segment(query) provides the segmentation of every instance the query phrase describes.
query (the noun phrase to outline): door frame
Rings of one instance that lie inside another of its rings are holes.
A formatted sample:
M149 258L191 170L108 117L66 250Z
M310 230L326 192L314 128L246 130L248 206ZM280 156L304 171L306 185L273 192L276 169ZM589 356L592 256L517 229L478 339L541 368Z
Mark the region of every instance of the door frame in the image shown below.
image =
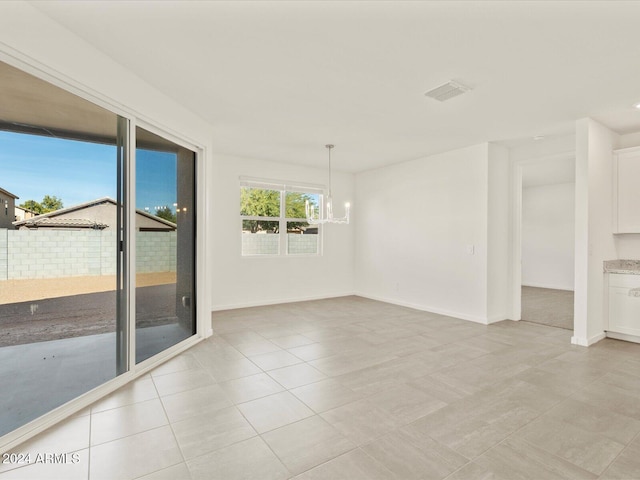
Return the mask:
M524 167L530 165L555 162L564 160L575 159L575 151L561 153L541 156L512 162L511 169L511 177L512 209L511 213L512 223L511 236L512 240L511 245L511 253L510 292L510 307L509 318L517 321L521 320L522 314L522 296L521 292L522 284L522 194L523 188L522 184Z

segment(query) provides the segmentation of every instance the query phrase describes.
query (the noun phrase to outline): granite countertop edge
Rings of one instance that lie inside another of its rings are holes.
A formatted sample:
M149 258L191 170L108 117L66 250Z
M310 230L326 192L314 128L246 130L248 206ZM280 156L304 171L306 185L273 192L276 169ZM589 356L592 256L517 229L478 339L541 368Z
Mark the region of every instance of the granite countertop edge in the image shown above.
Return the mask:
M608 260L603 262L604 270L605 274L606 273L631 274L640 275L640 260L628 260L618 259L616 260Z

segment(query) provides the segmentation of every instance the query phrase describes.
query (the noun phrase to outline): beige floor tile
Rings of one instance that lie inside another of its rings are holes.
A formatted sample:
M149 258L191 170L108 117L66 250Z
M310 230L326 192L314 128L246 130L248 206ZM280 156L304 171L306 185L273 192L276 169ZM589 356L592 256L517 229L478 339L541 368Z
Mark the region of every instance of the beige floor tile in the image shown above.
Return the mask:
M356 401L322 413L321 417L327 421L345 436L357 445L362 445L370 442L381 436L385 435L397 426L396 422L384 411L372 405L365 399Z
M470 394L477 393L490 386L498 382L512 377L531 368L523 363L508 363L499 367L495 366L478 366L478 360L473 360L450 367L432 374L433 378L437 379L446 384Z
M446 384L430 375L427 375L407 382L408 385L423 391L447 404L449 404L459 400L465 397L466 393L455 387Z
M308 362L312 366L329 376L337 376L342 375L366 368L381 364L398 357L391 355L381 355L375 351L375 347L370 347L369 349L355 353L343 354L335 355Z
M91 412L95 413L110 409L158 398L158 394L152 379L147 377L146 379L137 379L121 388L104 398L91 405Z
M313 415L313 411L288 392L282 392L277 394L272 395L238 405L239 409L256 430L260 434L300 420Z
M165 396L213 384L215 381L209 373L203 369L197 369L185 370L154 377L153 380L160 396Z
M185 352L171 359L159 366L155 368L150 372L152 377L173 373L181 371L200 368L200 365L194 356L188 352Z
M444 480L513 480L510 478L505 479L495 473L480 465L472 461L450 475ZM535 480L524 477L520 480ZM542 479L534 479L538 480Z
M223 390L218 384L208 386L172 395L165 396L161 399L170 422L176 422L194 416L205 415L230 406L232 405Z
M321 418L317 416L313 416L274 430L262 435L263 439L292 474L297 474L316 466L355 448L354 444L342 435L334 428Z
M205 361L200 361L203 366L218 382L222 382L257 374L264 372L261 369L248 359L237 353L243 357L230 359L224 357L216 356Z
M166 468L138 478L137 480L191 480L191 475L187 466L186 463L180 463L167 468Z
M308 345L287 349L288 352L304 361L311 361L331 356L340 352L339 348L334 347L321 343L314 343Z
M536 368L531 368L517 375L518 379L536 386L562 397L567 397L573 394L581 388L581 383L570 375L561 371L550 372Z
M219 384L231 401L237 404L242 403L283 391L284 389L282 386L266 374L263 373L224 382Z
M515 404L523 406L541 413L545 412L561 403L566 397L534 384L526 382L521 380L519 375L518 375L496 383L482 391L481 395L490 397L493 396L498 399L503 400L507 400Z
M232 333L224 334L220 336L236 348L240 344L245 344L264 341L266 339L261 335L249 328L246 328L239 331Z
M172 428L185 459L190 459L247 439L257 435L255 431L235 406L192 417L181 421L172 423Z
M263 370L266 371L301 363L301 359L284 350L280 350L251 357L250 360Z
M418 432L403 429L385 436L363 447L364 452L378 461L394 474L398 478L409 480L426 478L435 479L443 479L470 461L444 446L426 435L422 435Z
M453 449L467 458L472 459L476 457L505 439L510 435L539 416L540 412L522 405L491 395L478 394L443 408L418 420L407 428L417 429Z
M95 480L112 480L133 479L168 467L182 462L183 458L170 427L166 426L155 429L92 447L90 455L90 479Z
M271 340L278 337L282 337L296 334L296 331L285 326L273 325L269 326L262 326L254 327L253 330L254 331L264 338Z
M605 436L613 440L626 445L640 432L640 421L634 419L611 411L603 408L594 406L569 398L548 412L544 417L554 418L565 422L587 431Z
M253 480L283 480L289 478L289 472L259 436L250 439L193 459L187 462L193 480L230 480L234 479Z
M501 480L510 480L514 478L526 480L586 480L598 478L594 474L586 471L569 462L547 452L522 440L509 439L474 460L474 463L492 475L486 478L495 478ZM474 471L481 470L476 467ZM460 475L460 479L465 478Z
M306 363L299 364L268 371L268 375L286 388L290 389L327 379L326 375Z
M640 358L639 361L631 363L630 371L624 372L617 370L610 372L599 378L597 384L599 385L612 387L616 392L624 392L633 396L640 396ZM620 365L615 366L620 367Z
M447 405L439 399L435 398L420 390L404 384L392 389L379 393L368 398L368 402L379 408L393 418L398 425L404 425L410 423Z
M245 343L241 343L234 345L236 349L246 356L249 357L272 352L280 350L281 348L272 342L263 338L262 339Z
M342 375L335 377L339 382L353 390L362 394L368 396L394 388L414 378L418 378L423 375L432 370L432 367L424 368L424 364L421 358L404 357L402 358L395 358L376 365L361 369Z
M270 341L282 348L285 349L293 348L310 344L315 343L314 341L300 334L295 334L275 338L271 338Z
M393 478L393 474L382 465L374 459L370 457L360 449L355 449L321 465L305 472L295 477L295 480L321 480L338 479L361 480L387 480Z
M35 453L31 458L32 464L0 473L0 479L5 480L86 480L89 476L89 449L84 449L79 451L69 453L63 457L59 457L54 461L50 456L48 460L44 453L55 453L52 451L42 452L42 457L36 457Z
M621 480L640 479L640 436L637 436L610 465L600 478L603 480Z
M43 432L24 443L13 448L8 452L3 453L29 454L33 460L38 454L52 453L57 454L80 451L88 448L90 439L90 416L82 416L68 419ZM19 464L0 462L0 473L20 467Z
M603 378L586 386L574 394L572 398L579 401L605 409L618 414L640 420L640 401L638 401L638 395L631 390L613 385L603 377Z
M363 395L352 390L344 386L336 380L332 379L328 379L292 389L289 391L317 413L320 413L363 398Z
M604 436L584 430L550 417L543 417L528 425L516 434L515 438L521 438L536 446L568 461L579 467L596 475L600 475L618 455L624 449L624 445L614 441Z
M165 414L163 406L158 398L147 401L104 411L104 412L95 413L91 415L91 446L103 443L156 428L168 424L168 420Z

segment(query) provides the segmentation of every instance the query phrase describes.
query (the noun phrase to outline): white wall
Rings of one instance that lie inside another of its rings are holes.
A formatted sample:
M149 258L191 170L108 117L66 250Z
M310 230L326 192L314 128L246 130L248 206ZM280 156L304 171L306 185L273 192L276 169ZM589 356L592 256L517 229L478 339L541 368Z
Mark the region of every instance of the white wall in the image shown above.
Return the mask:
M511 208L513 201L510 195L510 173L509 152L507 148L493 144L488 144L488 192L487 243L488 247L487 256L487 319L489 323L509 318L511 309L509 284L511 267Z
M325 184L327 177L327 170L229 156L217 155L213 186L214 207L210 219L215 229L212 248L214 275L211 291L214 311L215 310L354 294L353 273L354 224L346 225L327 225L323 227L323 256L242 257L239 209L239 176L246 176L311 184ZM336 215L342 215L342 205L348 201L352 204L352 217L359 215L361 205L354 201L354 176L333 171L333 195Z
M356 199L357 211L355 264L357 293L364 296L480 322L487 322L487 224L488 202L488 162L487 143L356 174ZM467 253L467 247L474 247L474 254Z
M524 188L522 194L522 285L565 290L574 290L574 255L575 233L574 229L575 213L575 188L574 183L553 184Z
M613 172L612 151L615 147L617 135L594 120L586 118L576 121L576 245L574 320L574 335L571 342L581 345L590 345L604 338L604 323L605 315L603 261L618 258L612 228L612 176Z

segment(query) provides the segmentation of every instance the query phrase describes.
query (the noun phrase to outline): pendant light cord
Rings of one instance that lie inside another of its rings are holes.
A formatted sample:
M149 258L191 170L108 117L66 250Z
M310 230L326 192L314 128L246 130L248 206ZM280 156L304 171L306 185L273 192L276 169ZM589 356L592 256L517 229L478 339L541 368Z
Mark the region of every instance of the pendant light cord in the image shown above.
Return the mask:
M332 198L332 183L331 164L331 151L334 146L335 145L329 144L325 146L327 147L329 151L329 181L328 198Z

